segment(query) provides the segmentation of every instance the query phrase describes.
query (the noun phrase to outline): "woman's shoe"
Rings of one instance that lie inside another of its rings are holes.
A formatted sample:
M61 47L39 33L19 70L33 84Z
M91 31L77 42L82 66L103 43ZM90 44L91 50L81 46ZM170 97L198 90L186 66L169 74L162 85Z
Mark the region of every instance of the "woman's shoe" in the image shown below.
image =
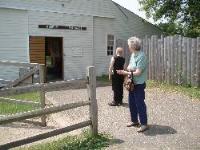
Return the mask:
M136 131L140 133L145 131L149 129L150 128L146 125L141 125L141 127Z
M131 123L126 126L128 127L139 127L141 125L137 122L131 122Z

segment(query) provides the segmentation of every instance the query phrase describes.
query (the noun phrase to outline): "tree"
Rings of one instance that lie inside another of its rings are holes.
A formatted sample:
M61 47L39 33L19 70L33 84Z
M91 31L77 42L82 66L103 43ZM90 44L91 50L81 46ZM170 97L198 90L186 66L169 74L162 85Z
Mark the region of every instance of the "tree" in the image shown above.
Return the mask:
M165 32L169 34L180 34L185 36L194 37L200 36L200 0L138 0L141 6L142 6L142 10L144 10L148 18L152 17L153 19L160 28Z

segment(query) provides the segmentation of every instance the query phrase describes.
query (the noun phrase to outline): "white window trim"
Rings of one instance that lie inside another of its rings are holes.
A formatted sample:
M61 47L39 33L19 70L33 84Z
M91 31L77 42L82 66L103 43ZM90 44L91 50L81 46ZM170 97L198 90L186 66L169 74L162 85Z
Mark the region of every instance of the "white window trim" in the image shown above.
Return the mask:
M115 34L111 33L106 33L106 56L108 57L112 57L115 53L116 42L116 38ZM113 55L109 55L107 54L108 50L108 35L110 35L114 36L114 40L113 49Z

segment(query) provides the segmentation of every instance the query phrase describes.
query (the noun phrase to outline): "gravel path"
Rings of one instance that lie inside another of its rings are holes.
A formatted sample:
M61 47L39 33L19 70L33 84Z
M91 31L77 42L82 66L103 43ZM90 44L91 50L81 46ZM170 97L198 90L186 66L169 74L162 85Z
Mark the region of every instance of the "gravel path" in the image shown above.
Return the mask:
M111 107L106 104L112 100L112 95L111 86L105 87L97 87L97 96L99 111L99 131L110 134L113 138L110 147L106 148L109 150L115 150L156 149L179 149L183 150L188 149L200 149L200 101L191 99L178 93L172 92L166 92L155 88L146 90L146 100L148 111L150 129L142 134L137 133L135 128L127 128L126 125L129 120L129 112L127 100L127 92L125 92L124 105L120 107ZM15 137L24 137L29 135L48 131L54 128L65 126L89 119L88 107L77 108L72 111L67 111L53 115L48 124L51 127L43 128L25 124L24 127L18 124L13 124L11 126L0 126L0 135L0 143L4 143L6 141L15 139ZM47 97L50 102L54 104L69 103L78 101L87 100L87 89L74 89L64 91L47 93ZM79 130L72 133L76 134L80 132ZM17 130L21 132L16 132Z
M100 132L104 132L109 134L113 136L113 140L110 147L106 149L117 150L152 149L200 149L200 102L197 100L192 100L186 96L173 92L166 92L155 88L146 90L146 104L147 102L150 129L143 134L137 133L135 128L127 128L126 125L129 120L129 112L127 100L127 93L125 93L124 103L125 102L124 106L120 107L111 107L106 104L112 100L112 94L111 87L110 86L106 87L101 87L97 88L97 96L99 111L99 128ZM77 101L86 100L87 96L87 92L86 89L82 89L78 90L71 90L60 92L56 92L48 93L47 96L54 104L59 103L69 103ZM62 125L68 125L82 121L88 119L88 107L83 108L78 108L73 111L67 111L63 113L60 113L53 117Z

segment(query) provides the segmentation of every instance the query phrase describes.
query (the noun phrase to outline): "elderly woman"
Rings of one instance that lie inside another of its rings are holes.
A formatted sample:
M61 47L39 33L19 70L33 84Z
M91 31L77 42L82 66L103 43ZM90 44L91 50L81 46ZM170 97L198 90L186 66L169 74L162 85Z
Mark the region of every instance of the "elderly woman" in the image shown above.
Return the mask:
M147 122L147 113L145 101L145 91L147 75L147 60L144 53L141 50L141 41L139 38L135 37L132 37L128 39L128 43L129 49L132 54L131 56L129 65L127 69L128 71L121 70L117 70L117 73L123 75L127 75L131 76L132 73L133 75L134 83L135 85L134 90L129 92L129 105L131 117L131 123L126 126L128 127L132 127L132 126L136 127L140 126L138 132L142 132L148 129Z

